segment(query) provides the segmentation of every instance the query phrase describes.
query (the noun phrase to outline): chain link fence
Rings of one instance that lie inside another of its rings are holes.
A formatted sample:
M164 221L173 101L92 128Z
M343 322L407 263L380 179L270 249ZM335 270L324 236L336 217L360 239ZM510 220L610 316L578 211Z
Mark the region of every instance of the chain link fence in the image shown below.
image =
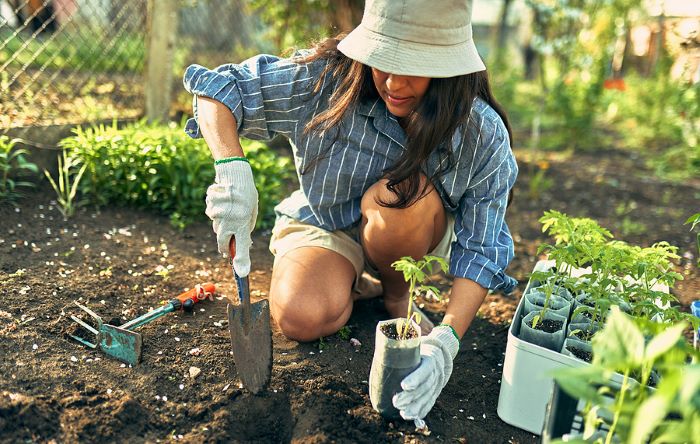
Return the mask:
M135 119L144 116L148 82L146 78L149 47L149 14L153 13L155 1L176 1L175 47L172 56L166 61L171 71L173 98L169 115L176 117L189 112L190 97L181 88L182 71L188 63L216 64L227 62L247 53L245 49L255 45L250 27L251 20L245 0L0 0L0 134L10 133L21 134L27 144L40 147L47 143L35 129L106 121ZM31 128L36 131L17 131Z

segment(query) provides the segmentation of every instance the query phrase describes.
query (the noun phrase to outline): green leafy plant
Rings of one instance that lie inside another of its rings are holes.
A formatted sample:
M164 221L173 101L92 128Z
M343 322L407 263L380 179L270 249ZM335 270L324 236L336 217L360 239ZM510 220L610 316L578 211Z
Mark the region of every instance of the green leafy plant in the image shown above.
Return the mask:
M210 153L204 141L192 139L185 134L179 126L172 124L166 126L138 122L119 129L116 124L74 130L74 135L61 141L60 145L82 166L86 166L86 173L78 189L96 205L117 204L156 210L170 216L171 223L180 229L204 217L206 188L213 182L215 174ZM259 215L256 227L269 227L274 221L274 206L286 193L286 185L293 176L293 167L290 158L276 155L265 145L258 142L244 141L243 146L252 168L259 196Z
M350 339L351 335L351 330L348 326L344 326L338 330L337 334L339 338L346 341Z
M636 316L650 318L658 315L664 320L670 322L685 320L691 322L698 321L672 304L678 300L664 287L672 288L677 280L682 280L682 275L674 271L673 260L678 259L677 248L663 241L644 248L613 240L610 232L589 218L574 218L554 210L545 212L540 221L543 225L543 230L555 239L555 244L542 244L537 253L546 253L555 263L555 268L533 274L531 278L544 283L543 289L550 295L555 283L568 289L575 295L581 296L579 305L572 314L572 318L585 313L596 328L601 328L612 306L617 305ZM576 278L571 277L573 268L587 268L591 270Z
M413 311L413 303L418 295L422 293L431 294L439 299L440 292L436 287L426 284L430 274L434 272L434 265L437 265L444 272L448 272L448 265L445 260L439 257L430 255L425 255L422 259L416 260L409 256L405 256L391 264L395 270L403 273L404 280L409 284L409 296L410 300L408 306L407 314L405 319L400 319L397 323L397 332L400 339L406 339L408 334L409 328L412 320L419 324L421 320L420 314Z
M634 443L687 442L687 438L695 436L700 425L700 403L697 396L700 391L700 353L684 340L683 331L688 325L684 323L668 324L652 322L642 319L634 319L613 308L605 327L592 341L593 359L591 366L561 369L555 372L555 379L562 389L587 404L583 410L585 427L582 442L593 442L587 440L605 424L608 429L603 438L597 438L594 442L605 443L617 442ZM653 372L659 377L655 391L649 388L654 381ZM622 377L618 384L610 382L616 373Z
M88 166L84 164L77 169L78 161L76 158L68 156L64 149L58 159L58 176L55 181L47 169L43 171L57 195L57 201L59 210L65 219L72 217L76 209L81 203L76 204L74 201L82 177Z
M25 156L29 153L26 149L15 148L18 139L11 139L3 134L0 138L0 202L14 202L23 195L18 188L30 188L36 185L28 180L21 180L24 176L38 172L38 168L35 164L28 161Z

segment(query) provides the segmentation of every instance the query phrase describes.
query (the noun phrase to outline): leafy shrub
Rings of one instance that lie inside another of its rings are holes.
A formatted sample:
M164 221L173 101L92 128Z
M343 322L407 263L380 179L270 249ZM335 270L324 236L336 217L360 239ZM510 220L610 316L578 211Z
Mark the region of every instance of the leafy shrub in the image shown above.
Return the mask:
M141 122L122 127L102 125L86 129L76 128L73 136L60 141L60 145L82 164L87 166L85 176L80 183L80 192L98 206L109 204L120 204L139 208L156 209L170 216L173 224L182 228L188 224L203 217L205 208L205 196L207 187L213 182L215 173L210 152L204 141L191 139L176 125L152 125ZM284 183L292 177L291 160L275 155L267 146L257 142L244 141L244 149L252 168L260 198L257 227L267 227L271 225L274 216L273 205L285 195Z
M29 188L34 186L34 183L21 179L31 173L37 173L38 169L36 165L26 160L25 156L28 152L23 149L15 149L16 140L4 135L0 136L0 202L13 202L22 196L19 187Z

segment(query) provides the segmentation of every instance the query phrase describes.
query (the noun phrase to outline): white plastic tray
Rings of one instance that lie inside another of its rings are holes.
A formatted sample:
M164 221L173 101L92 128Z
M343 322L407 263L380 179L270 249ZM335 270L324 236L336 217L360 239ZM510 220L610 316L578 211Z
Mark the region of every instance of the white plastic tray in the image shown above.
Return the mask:
M562 367L578 367L590 364L577 359L519 339L520 320L523 307L524 296L518 305L509 329L497 410L499 417L507 423L540 436L544 424L546 405L551 395L554 381L551 372ZM533 271L542 271L555 266L554 261L538 261ZM590 272L590 269L575 269L571 276L579 276ZM661 291L669 292L668 287L664 285L654 286ZM524 293L528 291L531 284L529 281ZM613 380L621 376L617 375Z

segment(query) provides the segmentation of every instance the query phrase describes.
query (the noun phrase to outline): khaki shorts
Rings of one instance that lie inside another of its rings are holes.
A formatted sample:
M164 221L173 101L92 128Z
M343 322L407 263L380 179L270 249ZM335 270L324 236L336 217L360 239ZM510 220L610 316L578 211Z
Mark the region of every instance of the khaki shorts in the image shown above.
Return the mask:
M290 251L302 247L320 247L336 252L350 261L356 272L355 289L364 270L374 277L378 277L378 271L366 259L361 245L359 241L359 223L347 229L328 231L322 228L307 224L286 216L279 216L273 228L269 248L273 255L277 258L281 257ZM429 254L447 259L448 261L452 243L456 238L454 231L454 217L447 212L447 225L445 234L436 247Z

